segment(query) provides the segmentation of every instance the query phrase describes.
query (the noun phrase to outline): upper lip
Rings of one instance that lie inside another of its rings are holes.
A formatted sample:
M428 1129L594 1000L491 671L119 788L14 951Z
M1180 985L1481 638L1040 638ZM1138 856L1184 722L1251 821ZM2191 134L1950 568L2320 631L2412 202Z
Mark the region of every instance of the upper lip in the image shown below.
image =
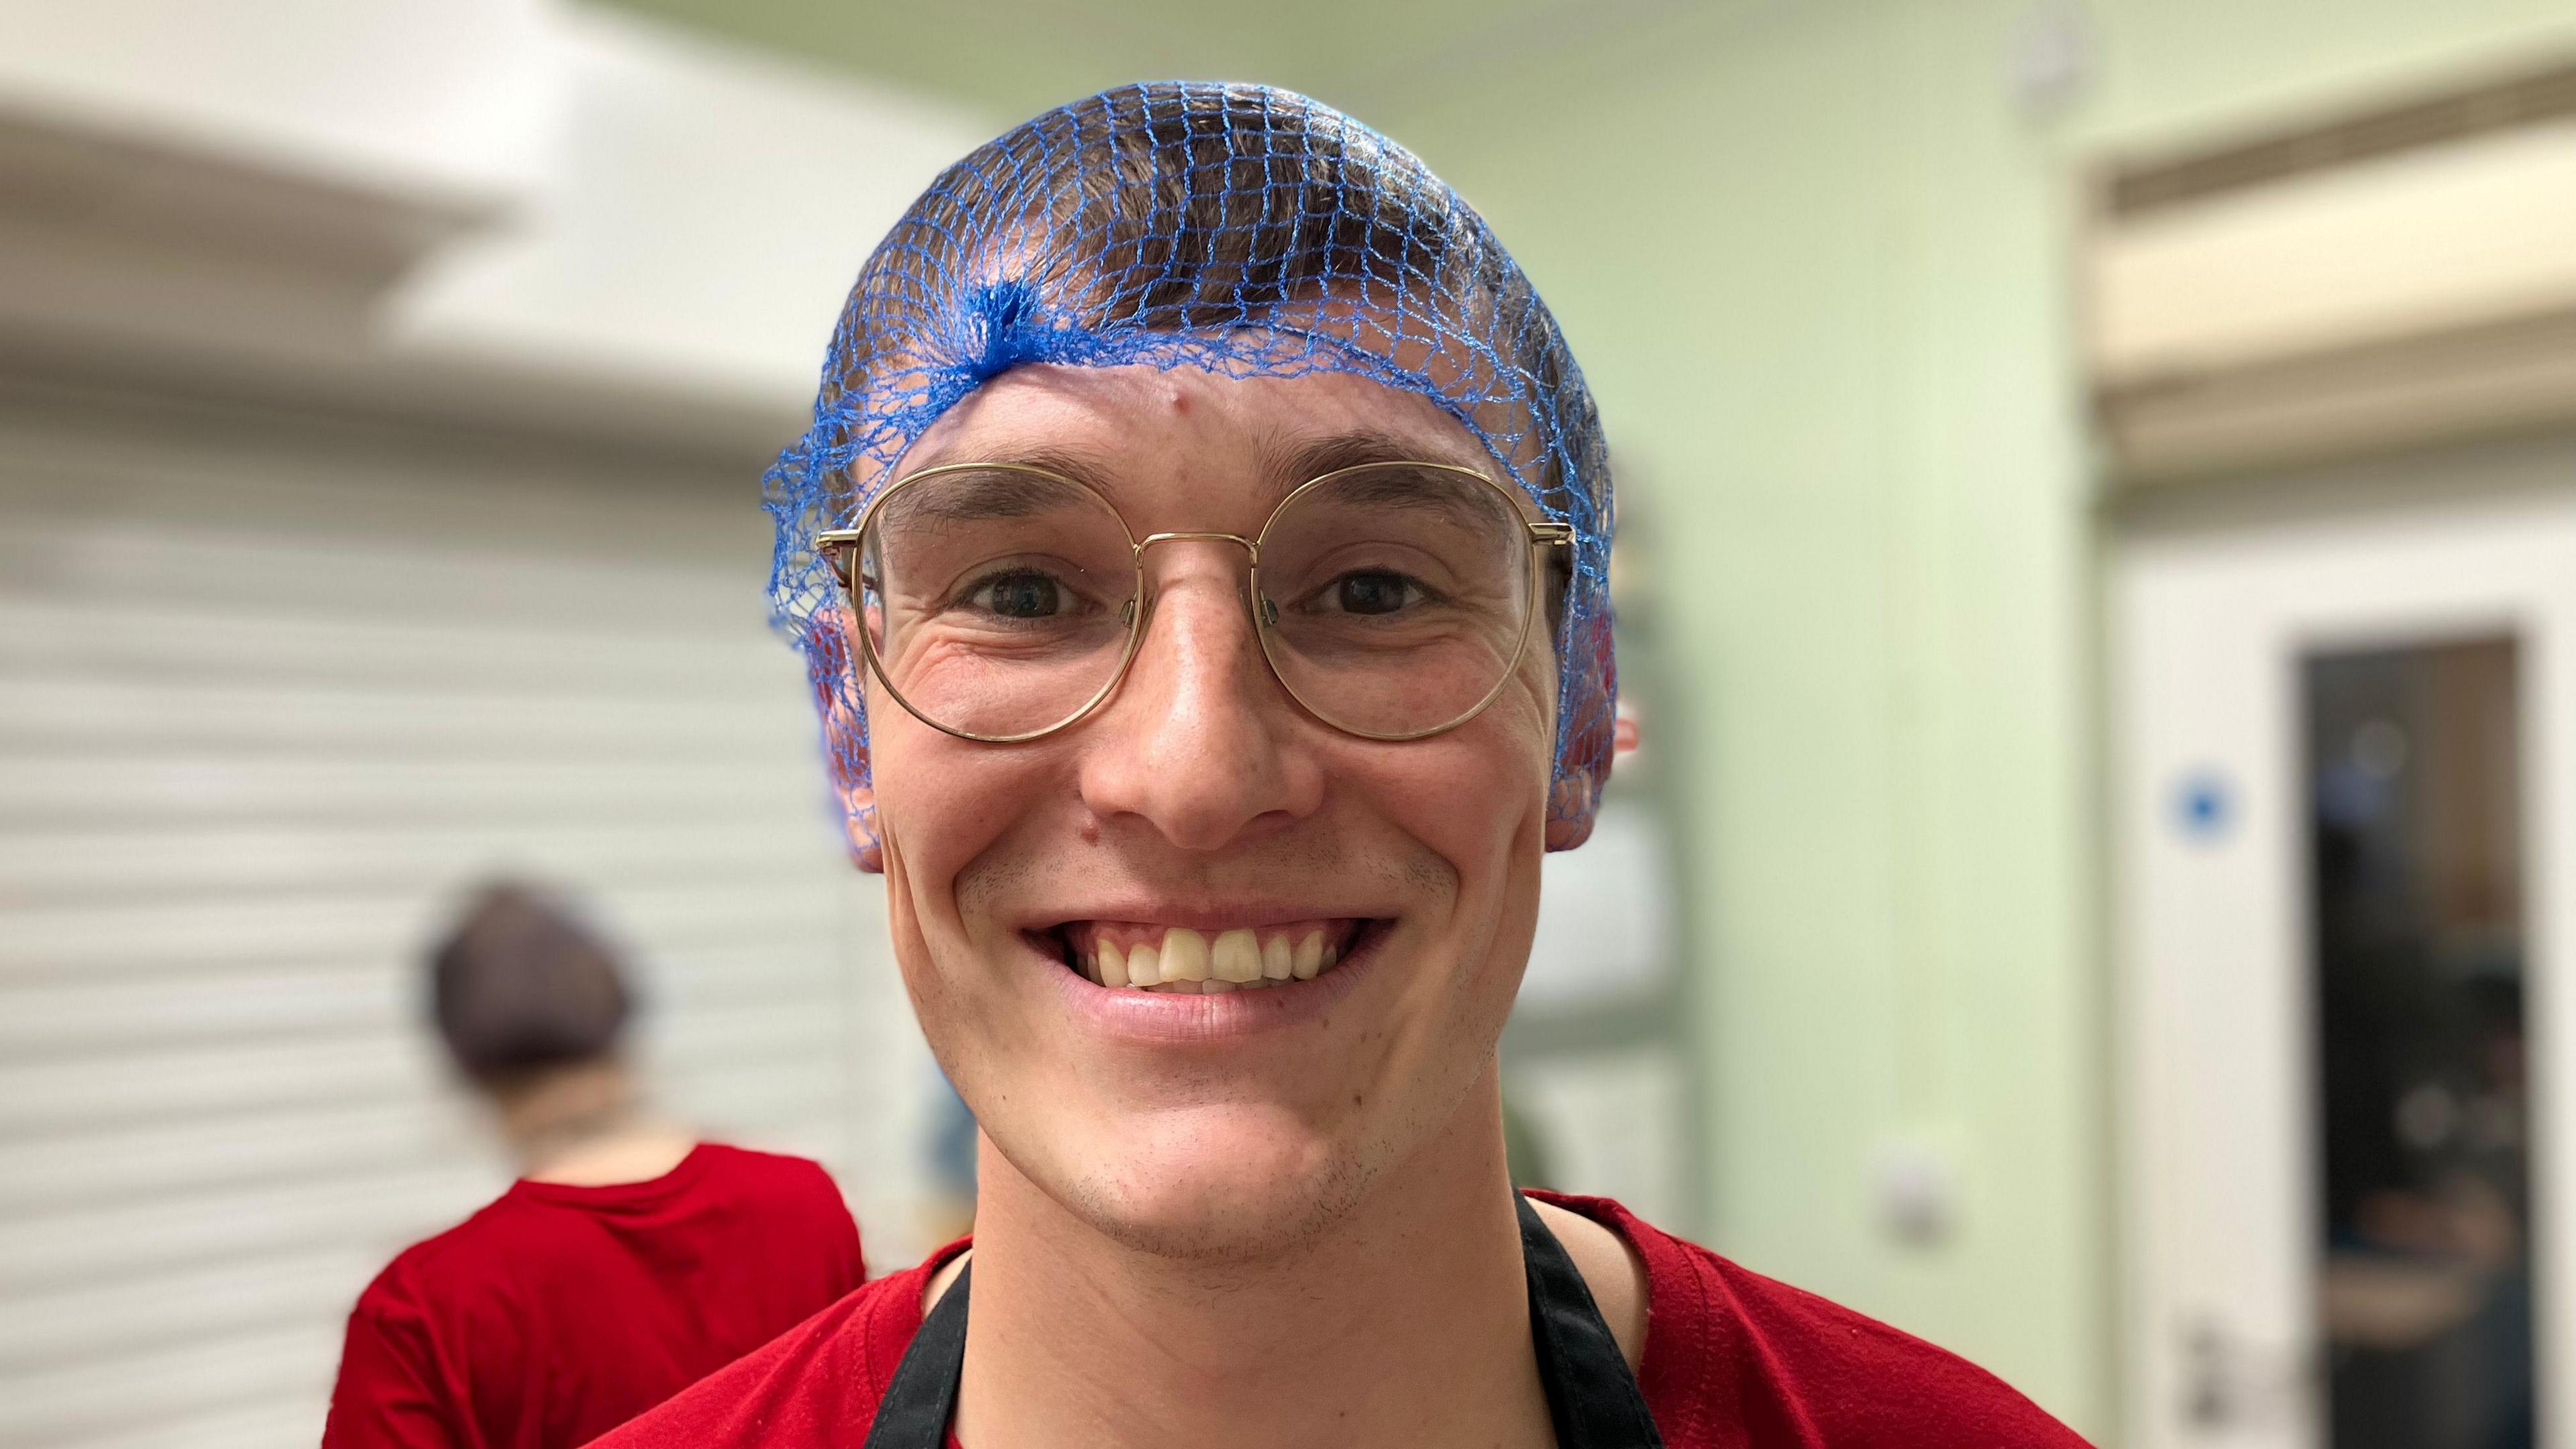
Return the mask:
M1211 934L1231 929L1258 928L1332 919L1382 919L1396 913L1381 907L1353 908L1306 903L1290 904L1183 905L1129 901L1032 916L1024 929L1042 931L1083 923L1114 923L1192 929Z

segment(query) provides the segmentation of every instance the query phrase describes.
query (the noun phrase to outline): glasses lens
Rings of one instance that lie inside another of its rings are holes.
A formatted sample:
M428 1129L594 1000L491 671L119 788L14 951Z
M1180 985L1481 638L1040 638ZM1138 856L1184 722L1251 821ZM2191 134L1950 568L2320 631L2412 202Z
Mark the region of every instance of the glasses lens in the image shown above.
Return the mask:
M1284 683L1311 711L1346 730L1384 736L1415 734L1453 724L1480 706L1512 666L1534 603L1527 528L1509 496L1477 476L1419 465L1386 465L1336 475L1296 496L1263 536L1259 568L1265 645Z
M927 474L899 484L875 512L860 543L861 606L869 636L888 682L917 715L942 728L977 737L1006 738L1046 731L1079 713L1113 681L1125 652L1134 600L1133 552L1121 520L1095 493L1048 475L996 468Z

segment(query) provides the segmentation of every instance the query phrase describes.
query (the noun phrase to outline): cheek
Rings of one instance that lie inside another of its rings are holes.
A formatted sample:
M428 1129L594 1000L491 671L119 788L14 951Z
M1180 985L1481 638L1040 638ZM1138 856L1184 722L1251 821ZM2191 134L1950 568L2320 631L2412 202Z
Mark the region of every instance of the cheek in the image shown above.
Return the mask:
M1489 982L1509 995L1517 986L1518 972L1535 919L1539 872L1544 855L1553 763L1554 682L1552 669L1526 666L1519 677L1479 718L1454 734L1456 755L1424 764L1447 792L1436 817L1425 826L1445 833L1435 844L1461 871L1462 906L1495 932L1487 946L1496 959L1513 962L1510 982Z
M1515 803L1529 803L1543 821L1553 768L1557 694L1553 660L1543 653L1525 661L1513 680L1485 711L1453 736L1467 757L1445 762L1463 793L1485 802L1481 813L1509 819L1516 832L1523 823L1517 810L1496 810L1492 798L1497 791L1510 790Z
M884 852L891 934L895 956L918 1022L944 1072L968 1092L990 1079L995 1063L1012 1059L1008 1044L1026 1037L1027 994L992 990L996 975L1018 964L997 926L977 909L978 862L995 857L1000 843L1044 815L1052 765L1039 751L990 747L952 738L905 716L894 722L881 713L871 743L877 773L876 820Z
M1545 652L1525 662L1511 684L1488 710L1505 742L1497 747L1512 750L1515 759L1535 770L1543 786L1554 764L1559 682L1551 654Z
M955 739L917 722L886 700L887 712L877 712L880 696L871 698L876 820L889 871L930 934L938 935L970 924L957 918L956 884L960 874L1016 825L1032 816L1047 787L1048 761L1037 751L991 747Z
M1534 862L1542 853L1552 763L1554 683L1544 670L1527 669L1481 714L1455 731L1399 745L1344 741L1348 764L1338 772L1356 786L1349 794L1448 863L1463 901L1485 909L1493 891L1511 886L1523 856Z

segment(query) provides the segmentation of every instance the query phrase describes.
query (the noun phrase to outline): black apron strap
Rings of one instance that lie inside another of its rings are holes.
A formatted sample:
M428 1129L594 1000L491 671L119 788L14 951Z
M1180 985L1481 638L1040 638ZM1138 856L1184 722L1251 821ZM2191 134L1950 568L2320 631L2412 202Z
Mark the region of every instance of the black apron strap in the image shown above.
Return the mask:
M1559 1449L1661 1449L1662 1442L1637 1382L1574 1262L1527 1198L1515 1193L1522 1239L1534 1347Z
M944 1449L960 1383L967 1333L969 1288L972 1268L969 1262L926 1317L903 1356L872 1423L863 1449Z
M1662 1442L1636 1381L1573 1261L1527 1200L1516 1195L1526 1272L1533 1344L1559 1449L1661 1449ZM945 1449L961 1376L966 1339L971 1263L928 1314L902 1358L865 1439L865 1449Z

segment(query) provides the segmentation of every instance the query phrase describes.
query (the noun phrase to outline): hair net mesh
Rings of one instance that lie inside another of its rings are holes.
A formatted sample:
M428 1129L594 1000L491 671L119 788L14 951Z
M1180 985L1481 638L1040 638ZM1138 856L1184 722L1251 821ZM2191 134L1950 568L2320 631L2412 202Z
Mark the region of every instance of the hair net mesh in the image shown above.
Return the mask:
M818 530L850 524L933 422L985 381L1023 364L1189 368L1251 379L1347 372L1430 399L1483 443L1501 474L1575 534L1570 584L1556 636L1560 689L1550 836L1561 847L1584 838L1609 768L1616 696L1606 573L1614 510L1606 450L1593 401L1549 311L1484 221L1410 152L1331 108L1293 93L1251 85L1167 82L1112 89L1026 121L949 167L903 215L862 269L833 333L808 431L781 453L764 482L777 533L771 591L774 619L804 653L821 710L827 764L843 789L869 783L864 696L830 561L812 547ZM875 839L875 822L863 808L851 820L854 841Z

